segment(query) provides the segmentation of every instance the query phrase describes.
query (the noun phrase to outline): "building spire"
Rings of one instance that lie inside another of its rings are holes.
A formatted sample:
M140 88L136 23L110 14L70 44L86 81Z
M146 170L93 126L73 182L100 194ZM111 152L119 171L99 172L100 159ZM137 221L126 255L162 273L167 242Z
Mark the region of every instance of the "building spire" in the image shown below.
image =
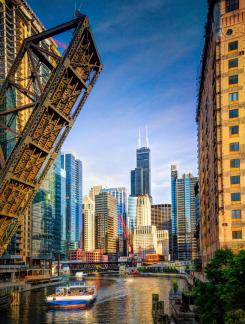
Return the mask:
M149 148L149 141L148 132L148 128L149 127L145 126L146 138L146 147Z
M141 148L141 132L139 127L139 131L138 144L138 148Z

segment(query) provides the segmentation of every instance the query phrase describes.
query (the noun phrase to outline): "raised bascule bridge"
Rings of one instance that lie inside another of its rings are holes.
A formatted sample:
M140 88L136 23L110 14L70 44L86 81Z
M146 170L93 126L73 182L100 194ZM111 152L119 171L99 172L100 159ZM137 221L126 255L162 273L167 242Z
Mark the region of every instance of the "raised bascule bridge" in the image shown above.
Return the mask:
M71 21L34 35L25 39L18 53L0 90L0 136L2 140L0 148L0 256L4 253L11 239L16 232L24 217L33 199L74 123L102 69L102 65L91 31L87 17L81 15ZM73 36L62 56L57 50L55 46L48 46L54 42L53 38L63 33L69 33ZM24 127L18 127L18 116L26 111L29 117ZM28 63L28 71L23 79L23 60Z

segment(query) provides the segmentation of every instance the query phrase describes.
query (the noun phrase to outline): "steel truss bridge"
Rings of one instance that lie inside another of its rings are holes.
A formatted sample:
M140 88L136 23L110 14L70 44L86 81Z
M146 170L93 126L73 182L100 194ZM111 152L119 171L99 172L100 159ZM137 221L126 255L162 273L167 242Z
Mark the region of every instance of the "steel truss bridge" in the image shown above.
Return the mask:
M74 273L78 271L93 272L98 271L102 272L113 271L119 271L120 266L123 266L132 267L132 261L119 261L97 262L92 262L72 261L62 261L61 264L62 266L68 265L71 272Z
M90 28L88 18L82 15L73 20L25 39L7 76L0 90L0 131L10 133L14 138L14 146L9 156L0 145L0 256L4 253L11 239L18 229L31 202L43 181L52 163L55 159L63 143L74 123L102 69L102 65ZM72 32L72 39L66 51L61 55L55 50L47 46L53 40L51 38L66 32ZM30 116L23 130L11 126L18 117L19 113L26 110L30 111ZM23 80L19 77L23 59L27 61L29 66L29 74L23 87ZM15 100L16 104L10 107L9 98L17 98L21 96L25 98L24 103L19 100Z

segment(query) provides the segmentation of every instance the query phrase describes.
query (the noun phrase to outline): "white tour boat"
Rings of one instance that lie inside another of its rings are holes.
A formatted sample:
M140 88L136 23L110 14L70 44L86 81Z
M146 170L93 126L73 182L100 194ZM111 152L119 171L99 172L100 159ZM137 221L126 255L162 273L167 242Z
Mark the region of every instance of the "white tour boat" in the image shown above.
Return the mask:
M55 293L46 297L46 301L48 306L54 308L83 308L93 304L97 296L96 286L87 286L83 283L75 282L73 283L71 282L66 286L56 288Z

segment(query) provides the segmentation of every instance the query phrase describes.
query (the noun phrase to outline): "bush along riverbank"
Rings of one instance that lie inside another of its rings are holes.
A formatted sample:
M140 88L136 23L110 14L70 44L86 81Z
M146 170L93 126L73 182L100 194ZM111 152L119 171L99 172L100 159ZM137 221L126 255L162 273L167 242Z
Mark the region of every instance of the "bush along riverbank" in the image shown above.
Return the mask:
M214 257L208 265L206 266L205 271L207 282L200 282L198 281L192 291L192 293L197 310L202 323L217 324L245 324L245 250L240 251L239 253L234 255L231 250L226 249L222 249L217 251Z
M146 267L139 267L137 268L140 273L166 273L170 274L175 273L173 274L178 273L180 272L175 268L169 267L162 268Z

